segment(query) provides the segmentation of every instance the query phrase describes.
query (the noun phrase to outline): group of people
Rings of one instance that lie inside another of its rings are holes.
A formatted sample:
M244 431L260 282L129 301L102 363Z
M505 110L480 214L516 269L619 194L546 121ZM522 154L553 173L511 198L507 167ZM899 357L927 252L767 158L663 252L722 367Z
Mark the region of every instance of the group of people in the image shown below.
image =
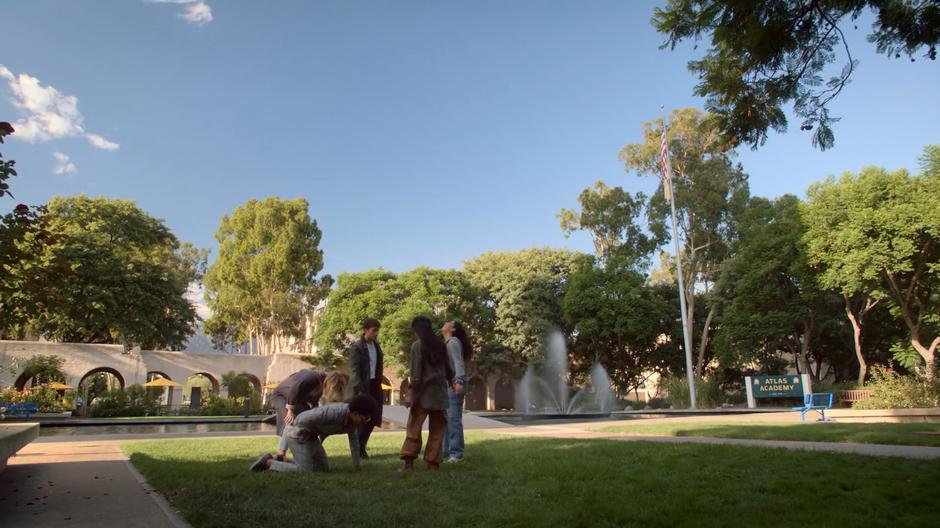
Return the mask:
M346 433L348 439L353 467L358 471L362 459L368 459L367 445L373 429L382 423L382 404L383 353L377 339L381 325L376 319L368 318L363 321L361 337L348 350L350 376L335 372L328 374L306 369L293 374L279 384L272 394L279 440L278 454L263 453L251 466L251 471L329 471L331 467L322 443L329 435ZM440 337L433 331L431 319L418 315L410 325L415 340L410 349L410 384L407 390L403 389L403 404L409 408L405 439L399 455L404 464L400 471L411 472L422 447L422 427L425 420L429 420L429 432L423 458L429 470L437 470L445 457L448 463L460 462L464 457L463 404L467 386L466 362L471 358L473 350L463 325L454 319L443 324ZM353 396L342 401L348 383ZM292 456L291 462L286 459L288 449Z

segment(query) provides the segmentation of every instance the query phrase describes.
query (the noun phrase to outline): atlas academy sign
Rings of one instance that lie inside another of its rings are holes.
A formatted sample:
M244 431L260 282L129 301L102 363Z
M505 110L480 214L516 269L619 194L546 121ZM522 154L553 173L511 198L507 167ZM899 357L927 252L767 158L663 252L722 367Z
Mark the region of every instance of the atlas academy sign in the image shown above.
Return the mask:
M756 398L799 398L812 393L811 378L805 374L782 374L766 376L745 376L745 384L749 408L756 408Z

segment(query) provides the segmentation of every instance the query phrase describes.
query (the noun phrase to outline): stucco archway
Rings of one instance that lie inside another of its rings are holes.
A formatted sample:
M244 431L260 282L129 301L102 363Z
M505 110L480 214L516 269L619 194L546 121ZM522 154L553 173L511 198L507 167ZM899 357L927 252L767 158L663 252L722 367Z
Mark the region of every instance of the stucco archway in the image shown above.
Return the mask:
M478 376L474 376L469 379L467 394L465 400L465 406L467 410L474 411L486 410L486 386L484 380Z
M502 377L496 382L494 390L494 405L496 410L510 410L514 408L515 400L514 388L511 380L507 377Z

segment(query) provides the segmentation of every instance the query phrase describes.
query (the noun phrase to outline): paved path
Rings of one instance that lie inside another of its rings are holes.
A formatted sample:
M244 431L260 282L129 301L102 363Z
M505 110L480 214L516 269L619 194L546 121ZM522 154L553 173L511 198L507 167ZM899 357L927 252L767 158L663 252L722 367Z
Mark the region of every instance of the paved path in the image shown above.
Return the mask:
M100 527L105 526L155 528L188 526L170 507L160 495L151 491L120 450L118 441L103 441L84 437L79 441L33 442L10 459L8 466L0 476L0 527Z

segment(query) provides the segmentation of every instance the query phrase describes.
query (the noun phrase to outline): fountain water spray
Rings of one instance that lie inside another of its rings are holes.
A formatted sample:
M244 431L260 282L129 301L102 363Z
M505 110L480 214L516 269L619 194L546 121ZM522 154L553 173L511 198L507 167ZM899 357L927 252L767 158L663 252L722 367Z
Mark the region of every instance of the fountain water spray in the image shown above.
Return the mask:
M608 374L600 363L595 363L590 370L590 379L587 385L572 394L572 389L568 384L569 365L566 345L564 337L558 330L549 333L545 354L545 361L538 367L532 363L528 366L516 392L516 411L528 415L610 414L613 395Z

